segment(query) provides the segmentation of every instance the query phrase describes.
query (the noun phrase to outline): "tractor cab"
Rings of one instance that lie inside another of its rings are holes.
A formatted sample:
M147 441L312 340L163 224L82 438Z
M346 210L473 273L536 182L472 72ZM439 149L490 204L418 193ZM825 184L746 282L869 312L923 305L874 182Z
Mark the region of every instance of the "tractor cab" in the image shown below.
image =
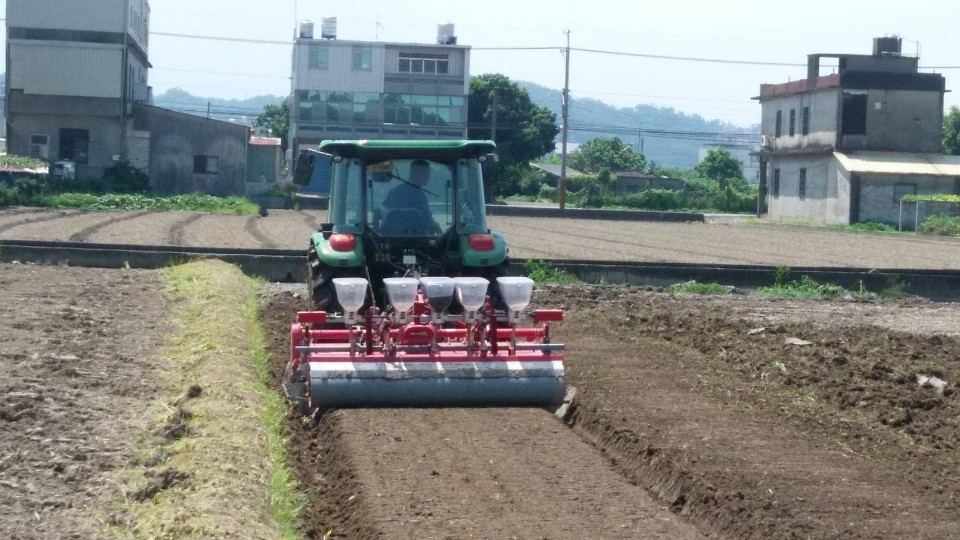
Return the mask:
M502 235L489 230L485 215L484 170L494 163L495 144L489 141L325 141L318 149L325 159L299 159L294 181L311 178L312 174L300 161L312 168L317 163L330 163L330 193L327 222L311 240L310 252L313 298L329 298L327 282L334 277L366 276L375 287L374 297L380 302L383 297L377 284L390 277L474 275L491 278L504 274L508 265L506 244Z

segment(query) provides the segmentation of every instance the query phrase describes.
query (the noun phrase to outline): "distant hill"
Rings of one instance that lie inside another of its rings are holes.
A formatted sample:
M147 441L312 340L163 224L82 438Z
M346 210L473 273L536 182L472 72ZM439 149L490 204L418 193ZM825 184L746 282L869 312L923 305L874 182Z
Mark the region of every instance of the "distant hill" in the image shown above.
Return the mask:
M638 143L638 129L648 131L686 132L686 134L665 136L648 133L643 134L643 151L648 160L652 160L661 165L672 167L691 167L697 163L699 150L710 142L725 139L706 135L695 135L716 133L729 134L759 133L759 127L747 128L715 120L707 120L697 114L688 114L669 108L638 104L632 108L620 108L592 99L573 99L570 103L570 129L567 140L574 143L582 143L596 137L620 137L623 141L636 147ZM530 82L518 81L528 92L533 102L554 112L561 122L561 91L548 88Z
M276 105L282 103L287 96L262 95L243 100L210 98L195 96L180 88L172 88L157 96L154 96L154 105L165 108L188 113L206 116L209 107L211 118L250 125L263 110L264 106L270 104Z
M667 167L691 167L697 163L699 149L718 138L705 134L740 134L760 131L758 127L746 128L715 120L707 120L698 115L680 112L673 109L640 104L632 108L618 108L593 99L571 99L569 142L582 143L592 138L617 136L629 144L636 146L638 142L637 130L667 132L687 132L683 135L643 134L643 151L647 158ZM280 104L286 96L262 95L243 100L230 100L195 96L179 88L174 88L154 97L154 105L194 114L206 115L208 104L213 118L250 125L267 104ZM554 112L559 123L561 117L561 91L544 87L531 82L517 81L530 95L533 102Z

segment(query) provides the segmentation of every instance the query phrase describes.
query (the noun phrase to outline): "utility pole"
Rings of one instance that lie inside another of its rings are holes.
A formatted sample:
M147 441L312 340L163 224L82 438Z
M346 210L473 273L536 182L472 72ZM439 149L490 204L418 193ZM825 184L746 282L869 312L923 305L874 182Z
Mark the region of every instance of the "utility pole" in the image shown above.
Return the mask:
M211 103L212 102L208 101L207 106L207 118L209 119L211 115Z
M491 91L492 112L491 125L491 140L496 142L497 132L498 103L498 95L495 91Z
M567 153L569 112L569 83L570 61L570 30L565 30L567 41L565 51L565 80L562 98L562 131L561 154L561 172L558 184L558 195L559 207L562 211L565 208L566 190Z

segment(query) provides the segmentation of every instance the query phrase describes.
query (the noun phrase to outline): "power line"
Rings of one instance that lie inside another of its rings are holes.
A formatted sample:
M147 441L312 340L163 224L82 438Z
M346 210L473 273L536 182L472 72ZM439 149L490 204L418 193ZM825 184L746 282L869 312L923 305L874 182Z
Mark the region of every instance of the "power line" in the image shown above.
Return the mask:
M697 62L750 65L800 67L806 67L808 64L777 62L765 62L759 61L737 60L719 59L713 58L658 55L594 49L578 48L572 48L572 50L590 53L645 58L671 60Z

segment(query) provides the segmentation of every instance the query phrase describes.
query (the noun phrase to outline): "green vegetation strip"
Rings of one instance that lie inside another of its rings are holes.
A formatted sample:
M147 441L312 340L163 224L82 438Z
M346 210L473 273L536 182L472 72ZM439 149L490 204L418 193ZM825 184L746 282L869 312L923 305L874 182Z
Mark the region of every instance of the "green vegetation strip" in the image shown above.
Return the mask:
M161 197L137 194L111 194L97 195L85 193L63 193L28 197L18 203L23 205L55 208L59 209L68 208L99 210L187 211L223 214L252 215L258 213L259 207L250 201L241 197L217 197L209 195L197 194L180 195L168 197Z
M700 283L696 281L676 284L668 287L667 291L671 293L680 293L706 295L725 295L730 293L731 287L726 286L715 283Z
M257 282L246 277L235 267L212 259L175 267L162 271L176 300L170 343L160 356L172 360L169 384L180 397L155 405L154 425L142 443L141 466L123 472L118 480L126 493L123 518L112 519L114 536L125 538L299 538L296 518L304 500L286 463L284 420L288 410L279 394L270 387L264 332L260 325L255 290Z

